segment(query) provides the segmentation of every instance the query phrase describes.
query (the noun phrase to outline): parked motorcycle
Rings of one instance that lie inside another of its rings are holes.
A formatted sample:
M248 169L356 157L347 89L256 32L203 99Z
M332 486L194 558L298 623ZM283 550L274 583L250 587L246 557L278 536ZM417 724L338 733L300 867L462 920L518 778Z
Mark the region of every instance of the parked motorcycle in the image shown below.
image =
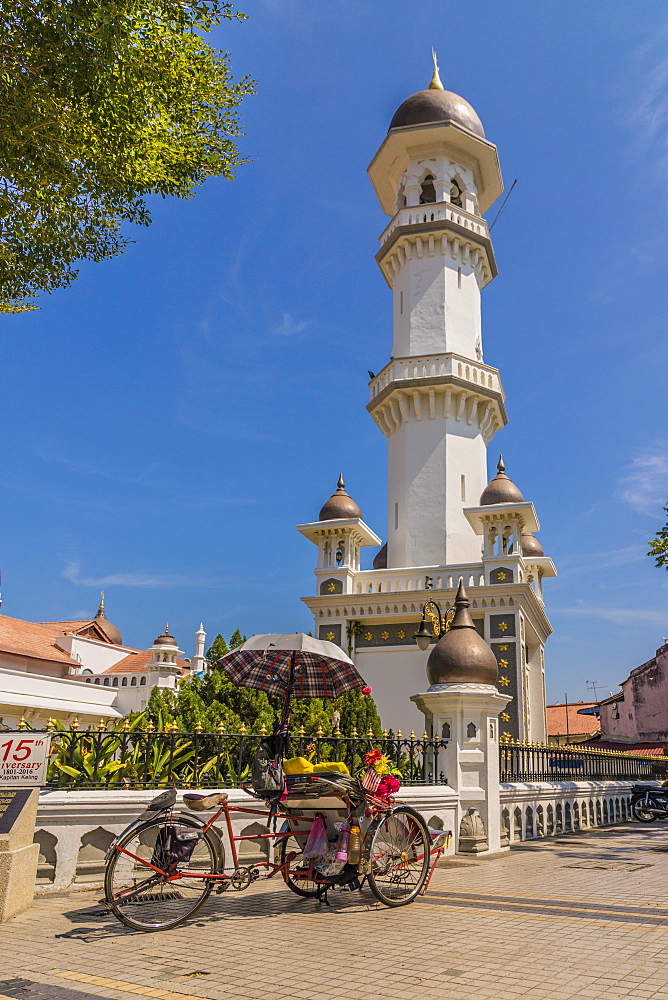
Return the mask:
M660 819L668 819L668 786L652 786L645 784L635 784L632 789L631 809L634 817L637 821L648 823Z

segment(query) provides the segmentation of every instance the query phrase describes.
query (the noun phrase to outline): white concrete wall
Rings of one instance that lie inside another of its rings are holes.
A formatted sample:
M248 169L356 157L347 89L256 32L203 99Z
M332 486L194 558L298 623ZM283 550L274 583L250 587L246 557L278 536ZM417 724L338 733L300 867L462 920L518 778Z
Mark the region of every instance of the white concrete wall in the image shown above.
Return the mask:
M117 663L135 650L125 647L112 645L82 636L66 635L56 638L56 645L79 662L82 670L87 669L96 675L103 672Z
M504 813L507 813L506 827L509 823L510 842L538 838L564 832L586 829L630 820L630 796L634 781L571 781L573 782L505 783L500 784L500 803L503 827Z
M427 653L411 647L375 648L356 650L355 663L361 675L373 689L373 695L383 726L393 729L395 733L399 730L407 737L412 730L421 737L425 723L424 716L410 700L411 696L425 687Z
M101 845L123 831L158 793L158 789L138 791L79 790L73 791L43 790L40 796L36 830L37 834L46 834L55 839L56 870L36 888L38 893L63 891L73 884L81 851L82 839L97 832ZM452 831L453 836L447 853L453 853L457 802L454 792L446 786L419 787L401 789L400 801L412 806L420 812L431 826ZM233 814L233 829L238 836L250 826L255 833L257 821L262 818L241 814ZM241 790L228 790L230 804L255 809L263 807ZM100 884L103 851L99 851L99 863L89 879L95 884ZM225 844L226 865L231 865L231 854L224 828L220 827ZM179 792L177 809L182 808L182 793ZM193 814L200 818L209 814Z

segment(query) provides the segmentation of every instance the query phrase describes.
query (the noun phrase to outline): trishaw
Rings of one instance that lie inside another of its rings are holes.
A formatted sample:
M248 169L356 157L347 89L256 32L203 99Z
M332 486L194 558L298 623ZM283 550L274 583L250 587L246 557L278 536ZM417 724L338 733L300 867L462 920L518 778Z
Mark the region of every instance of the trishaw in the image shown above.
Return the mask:
M303 767L284 774L281 757L286 747L290 697L294 692L301 696L334 695L364 684L348 657L335 645L300 635L256 637L219 661L236 682L285 695L285 709L273 735L256 751L251 787L241 786L257 801L248 805L230 805L227 793L184 792L182 802L191 815L175 814L176 789L164 790L108 848L105 878L105 902L125 925L144 932L174 928L197 912L215 887L216 893L245 889L260 877L272 878L278 874L295 894L327 904L330 890L353 891L368 887L377 901L394 908L411 902L426 889L447 837L442 830L430 831L420 813L400 802L373 768L380 751L370 751L357 778L340 762L320 765L316 774L302 757ZM243 840L269 841L270 854L248 866L241 864L237 844ZM238 814L266 819L267 833L236 835L232 819ZM219 819L225 828L232 864L226 863L223 835L216 825ZM213 812L206 820L191 814ZM297 652L296 641L308 648Z

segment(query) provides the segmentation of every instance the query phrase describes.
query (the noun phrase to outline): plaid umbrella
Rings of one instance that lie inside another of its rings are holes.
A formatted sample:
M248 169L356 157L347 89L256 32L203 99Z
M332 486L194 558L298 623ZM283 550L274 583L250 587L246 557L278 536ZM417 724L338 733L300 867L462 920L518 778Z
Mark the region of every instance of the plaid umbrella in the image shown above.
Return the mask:
M336 698L348 691L364 686L365 682L356 669L351 659L335 643L315 639L302 633L286 634L266 634L253 636L242 645L217 661L235 684L260 690L289 700L290 696L309 698Z

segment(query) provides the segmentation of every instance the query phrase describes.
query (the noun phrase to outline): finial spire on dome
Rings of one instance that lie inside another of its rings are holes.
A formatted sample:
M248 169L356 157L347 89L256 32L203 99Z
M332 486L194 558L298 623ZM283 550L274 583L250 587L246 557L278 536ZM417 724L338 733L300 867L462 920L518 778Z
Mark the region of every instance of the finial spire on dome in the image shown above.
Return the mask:
M439 70L436 53L432 46L432 54L434 66L434 69L431 81L429 85L428 89L445 90L441 81L439 73Z
M100 590L100 601L98 610L96 615L104 615L104 599L105 597L104 590Z
M497 465L497 472L501 473L505 472L505 466L502 455L500 455L499 458Z
M337 489L345 489L345 484L342 473L340 473L337 483Z
M469 611L470 603L466 590L464 586L463 577L459 577L459 583L458 590L454 601L455 613L451 623L450 628L475 628L474 624Z

